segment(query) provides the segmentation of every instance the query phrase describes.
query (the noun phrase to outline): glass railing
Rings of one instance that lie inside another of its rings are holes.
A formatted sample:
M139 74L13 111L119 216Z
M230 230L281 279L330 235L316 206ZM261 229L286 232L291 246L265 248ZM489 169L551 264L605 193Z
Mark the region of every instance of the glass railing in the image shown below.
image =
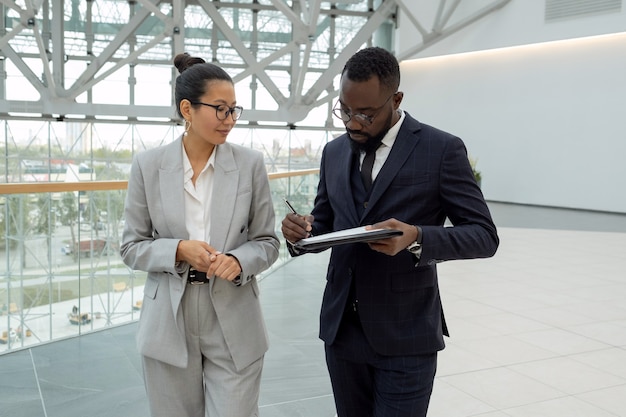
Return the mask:
M0 184L0 229L3 237L0 241L0 353L74 336L139 319L146 273L129 269L121 260L119 249L124 222L123 211L127 181L96 181L88 182ZM276 215L276 233L280 237L280 223L288 210L283 199L288 198L297 211L308 212L312 206L319 177L317 169L268 174ZM290 259L283 243L278 261L258 278L263 279Z

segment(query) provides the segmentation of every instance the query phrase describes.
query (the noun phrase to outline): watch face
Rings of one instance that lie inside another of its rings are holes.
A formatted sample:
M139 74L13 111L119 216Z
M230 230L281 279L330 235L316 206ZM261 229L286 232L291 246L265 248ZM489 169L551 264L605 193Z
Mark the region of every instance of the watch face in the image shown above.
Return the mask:
M407 248L408 251L414 254L420 253L422 248L421 244L414 242Z

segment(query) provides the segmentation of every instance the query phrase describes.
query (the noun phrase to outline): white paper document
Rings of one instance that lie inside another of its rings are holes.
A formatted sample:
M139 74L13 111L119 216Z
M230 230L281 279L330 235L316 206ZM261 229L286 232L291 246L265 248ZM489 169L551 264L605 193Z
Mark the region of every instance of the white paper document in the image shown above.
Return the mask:
M394 229L374 229L366 230L364 226L348 229L302 239L294 244L295 247L309 250L329 247L341 244L359 242L365 242L387 238L402 235L402 231Z

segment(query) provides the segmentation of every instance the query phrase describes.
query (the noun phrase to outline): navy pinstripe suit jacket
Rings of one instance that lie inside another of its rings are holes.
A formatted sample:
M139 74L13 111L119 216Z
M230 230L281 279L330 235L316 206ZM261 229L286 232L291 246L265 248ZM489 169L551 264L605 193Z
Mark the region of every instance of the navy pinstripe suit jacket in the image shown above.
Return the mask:
M320 318L320 338L331 345L336 336L352 282L354 283L359 306L359 315L366 337L375 351L384 355L409 355L433 352L444 348L443 335L447 333L439 291L436 264L441 261L494 256L499 243L496 229L480 189L474 179L464 144L460 138L419 122L407 114L393 147L373 186L367 207L360 216L354 202L351 182L353 154L346 133L325 145L321 162L318 192L312 212L314 216L313 231L315 235L379 222L393 217L407 223L421 226L423 233L423 254L417 267L413 255L404 250L393 257L373 251L364 243L344 244L332 248ZM452 226L443 226L447 218Z

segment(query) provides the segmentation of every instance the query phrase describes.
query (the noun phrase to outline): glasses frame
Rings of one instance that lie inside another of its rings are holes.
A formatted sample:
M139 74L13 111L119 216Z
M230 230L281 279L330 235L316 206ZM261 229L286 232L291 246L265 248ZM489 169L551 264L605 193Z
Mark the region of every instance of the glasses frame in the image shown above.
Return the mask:
M236 106L230 107L224 104L217 105L201 102L189 102L193 105L201 105L211 107L215 109L216 113L216 118L221 121L226 120L230 114L233 121L239 120L244 110L242 106ZM225 113L225 115L222 119L219 114L219 110L221 107L225 107L228 109Z
M342 108L339 99L336 103L332 110L332 114L337 118L341 120L345 125L354 118L360 124L364 126L368 126L372 125L375 118L386 105L392 97L399 92L395 92L390 95L382 105L375 109L373 115L368 115L361 113L351 114ZM343 117L345 115L347 119Z

